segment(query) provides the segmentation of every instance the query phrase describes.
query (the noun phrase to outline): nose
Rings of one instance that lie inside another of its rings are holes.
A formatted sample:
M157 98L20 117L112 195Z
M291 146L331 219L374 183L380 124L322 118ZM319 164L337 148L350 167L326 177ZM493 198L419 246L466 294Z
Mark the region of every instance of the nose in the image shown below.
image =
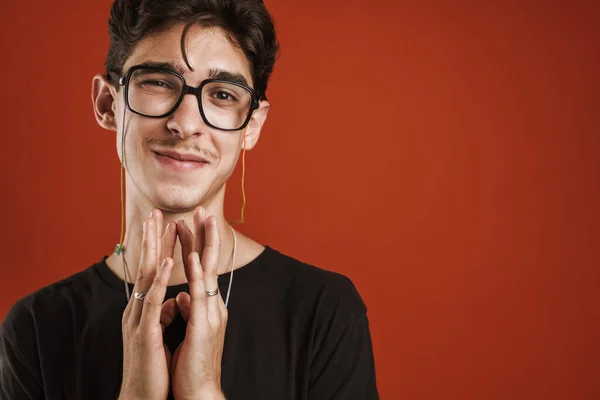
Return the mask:
M169 117L167 123L167 127L172 133L177 135L184 139L192 136L201 134L207 127L204 123L201 116L198 102L196 96L189 94L185 94L182 99L181 102L177 108Z

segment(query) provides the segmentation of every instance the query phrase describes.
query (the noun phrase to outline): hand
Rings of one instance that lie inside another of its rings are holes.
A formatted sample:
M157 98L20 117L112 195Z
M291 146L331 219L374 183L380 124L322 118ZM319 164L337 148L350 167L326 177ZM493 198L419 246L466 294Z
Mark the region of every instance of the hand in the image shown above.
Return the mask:
M169 389L169 375L168 371L171 355L163 340L163 331L174 319L178 312L175 300L171 299L163 304L167 286L174 264L172 257L176 240L176 227L173 222L168 225L162 238L157 233L162 227L163 218L160 211L154 209L151 217L145 219L139 268L133 292L147 293L143 300L137 299L132 295L123 315L122 322L123 344L123 378L119 399L166 399ZM164 260L159 267L158 260Z
M205 290L218 289L217 273L220 251L220 239L217 222L214 216L206 218L201 208L194 213L195 231L205 233L204 238L197 238L182 222L178 223L177 231L182 247L184 266L191 294L181 293L177 296L177 302L183 318L188 322L185 339L174 352L170 370L173 395L178 399L224 399L221 387L221 363L227 319L227 310L220 294L207 297ZM199 244L203 244L203 249L198 248ZM199 251L202 255L200 262Z

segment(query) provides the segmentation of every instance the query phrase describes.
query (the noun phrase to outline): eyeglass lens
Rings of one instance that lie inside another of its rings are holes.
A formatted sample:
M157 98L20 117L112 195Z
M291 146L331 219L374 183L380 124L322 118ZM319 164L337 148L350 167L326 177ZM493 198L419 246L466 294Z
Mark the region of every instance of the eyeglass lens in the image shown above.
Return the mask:
M157 117L167 114L177 105L184 87L184 81L178 76L166 71L159 71L147 69L137 69L130 75L128 90L128 98L129 106L135 111L146 116ZM241 127L247 119L252 99L251 92L244 88L231 83L219 82L209 82L203 86L200 96L201 104L206 120L213 126L223 129L236 129Z

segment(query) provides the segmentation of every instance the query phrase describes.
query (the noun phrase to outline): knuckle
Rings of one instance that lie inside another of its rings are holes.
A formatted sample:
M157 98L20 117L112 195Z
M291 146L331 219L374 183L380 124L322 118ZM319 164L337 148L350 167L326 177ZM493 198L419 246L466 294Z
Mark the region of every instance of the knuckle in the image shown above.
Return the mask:
M141 248L142 252L152 251L156 249L156 242L153 240L147 239L149 240L143 240L141 244Z
M154 307L158 304L157 303L152 294L152 292L149 292L144 298L144 306L150 307Z
M144 336L139 333L136 332L136 334L134 334L131 341L133 346L136 347L142 347L145 341Z
M131 316L131 312L125 312L122 317L121 321L123 329L129 329L132 325L133 324Z
M124 322L122 326L122 332L123 338L127 338L130 337L134 329L134 328L130 322Z
M163 274L164 268L161 267L159 266L158 265L157 270L154 276L153 283L155 286L158 285L162 285L163 278L164 272Z
M164 243L168 244L169 245L173 245L176 241L176 237L172 235L170 235L166 233L164 239Z

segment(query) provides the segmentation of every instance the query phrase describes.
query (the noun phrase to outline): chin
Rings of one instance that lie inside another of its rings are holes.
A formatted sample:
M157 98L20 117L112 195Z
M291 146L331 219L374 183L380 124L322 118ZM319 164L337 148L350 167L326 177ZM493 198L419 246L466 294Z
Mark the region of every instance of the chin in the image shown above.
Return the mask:
M204 191L198 190L198 188L189 188L171 185L160 188L156 187L149 197L152 203L155 207L168 212L179 213L191 211L204 201L205 195Z

